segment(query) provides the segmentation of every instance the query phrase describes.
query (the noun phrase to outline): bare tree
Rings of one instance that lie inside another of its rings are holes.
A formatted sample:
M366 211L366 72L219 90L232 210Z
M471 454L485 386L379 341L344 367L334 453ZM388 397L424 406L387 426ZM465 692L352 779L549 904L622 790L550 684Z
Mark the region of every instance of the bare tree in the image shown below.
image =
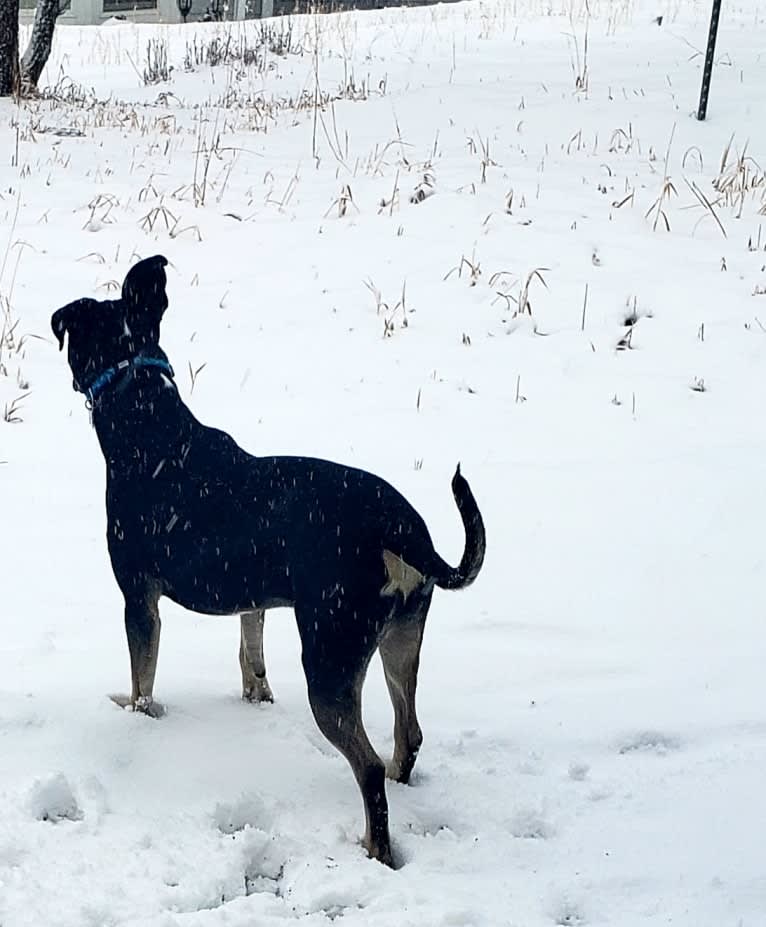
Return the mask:
M0 0L0 96L7 96L18 92L19 88L18 33L19 17L19 0Z
M30 94L36 91L39 78L51 52L53 37L57 18L61 11L61 5L60 0L37 0L36 13L32 32L28 46L21 60L20 70L21 78L21 90L23 94Z
M38 0L32 32L28 46L20 63L18 42L19 28L19 0L0 0L0 96L7 96L15 93L32 94L36 92L39 79L51 52L53 36L57 18L61 11L61 0Z

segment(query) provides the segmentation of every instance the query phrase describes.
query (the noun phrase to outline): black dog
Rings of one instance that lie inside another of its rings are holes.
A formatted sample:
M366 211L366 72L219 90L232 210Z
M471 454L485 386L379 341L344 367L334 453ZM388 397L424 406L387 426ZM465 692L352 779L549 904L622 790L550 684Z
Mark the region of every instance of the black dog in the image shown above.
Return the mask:
M108 546L114 573L125 600L125 620L132 670L132 694L120 702L155 716L163 712L152 696L160 633L158 601L163 594L191 611L225 615L242 612L240 658L245 699L272 700L263 662L262 635L265 608L290 605L295 609L311 708L321 731L349 761L361 790L366 814L365 846L372 857L392 864L383 765L366 736L361 717L361 690L370 658L379 647L395 715L395 748L388 774L406 784L423 738L414 707L421 640L434 586L454 590L475 580L484 559L485 533L480 511L458 466L451 486L467 535L460 566L452 568L436 553L423 519L397 491L376 475L323 460L298 457L255 457L243 451L229 435L199 423L180 399L166 355L159 346L160 321L167 306L165 258L157 255L132 267L125 279L119 301L78 300L54 312L51 325L62 349L66 333L75 389L85 394L107 467Z

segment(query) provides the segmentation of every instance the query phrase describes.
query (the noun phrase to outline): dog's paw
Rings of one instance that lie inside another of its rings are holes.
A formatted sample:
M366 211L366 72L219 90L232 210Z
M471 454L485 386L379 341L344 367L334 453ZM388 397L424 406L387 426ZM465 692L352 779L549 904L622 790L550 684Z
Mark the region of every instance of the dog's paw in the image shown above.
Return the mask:
M417 753L416 751L403 761L398 761L393 758L385 763L386 778L404 785L410 785L413 768L417 758Z
M386 776L388 779L405 785L409 784L410 776L409 771L405 771L400 763L395 762L393 759L387 762L385 766Z
M253 685L243 687L242 696L243 701L251 703L260 703L265 702L270 703L274 703L274 697L271 689L265 677L263 680L257 680Z
M399 868L395 863L390 843L386 842L385 844L377 843L372 841L368 835L362 841L362 845L370 859L377 861L391 869L395 869Z
M154 719L158 719L164 716L167 712L166 706L150 697L143 696L136 700L133 707L134 711L144 714Z

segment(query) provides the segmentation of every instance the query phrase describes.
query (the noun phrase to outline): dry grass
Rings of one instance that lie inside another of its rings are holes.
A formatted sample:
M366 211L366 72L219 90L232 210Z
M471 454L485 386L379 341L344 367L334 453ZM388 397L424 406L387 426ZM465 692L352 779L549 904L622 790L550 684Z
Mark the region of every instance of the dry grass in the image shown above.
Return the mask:
M401 295L393 306L382 298L382 294L370 278L363 282L375 301L376 315L383 316L383 338L391 338L396 329L397 321L401 328L407 328L409 324L409 315L412 310L407 307L406 280L402 283Z
M346 184L342 188L341 192L325 213L325 219L336 209L338 218L344 218L347 214L350 205L359 213L359 209L354 201L350 185Z
M411 204L419 204L435 193L435 176L429 165L423 172L421 178L417 183L409 199Z
M549 268L536 268L528 273L521 288L518 304L518 314L522 315L526 313L530 316L532 315L532 306L529 297L529 292L532 281L537 280L547 289L547 284L541 273L548 272Z
M713 181L713 187L719 196L716 202L734 210L736 218L741 218L747 201L752 199L759 215L766 215L766 172L748 153L748 142L744 144L741 153L732 157L732 147L735 139L732 134L724 150L721 158L718 176Z
M4 404L3 416L3 421L8 424L18 424L23 422L20 412L25 401L31 393L25 392Z
M584 22L583 29L583 47L581 52L575 22L575 13L572 5L569 10L569 19L572 30L568 35L571 41L574 51L574 57L570 60L574 78L575 91L583 93L587 93L589 86L589 67L588 63L589 45L590 11L589 0L585 0L583 18Z
M469 287L475 287L481 276L481 266L474 253L470 260L462 254L459 264L452 268L444 277L444 281L448 280L453 274L457 273L459 279L462 279L465 272Z
M696 183L684 178L685 183L692 193L700 206L706 211L695 226L695 230L697 226L705 217L711 217L721 232L724 238L727 238L727 233L713 205Z
M161 38L153 38L148 40L146 50L145 64L142 76L144 85L153 85L170 80L172 69L169 63L167 39Z
M203 369L207 366L207 362L204 362L195 369L189 361L188 366L188 370L190 378L190 394L193 394L196 384L198 378Z
M674 123L667 146L664 163L663 177L659 194L645 214L645 218L653 217L651 230L656 231L661 218L668 233L671 228L666 208L670 201L671 196L678 196L677 190L669 176L669 159L676 127Z

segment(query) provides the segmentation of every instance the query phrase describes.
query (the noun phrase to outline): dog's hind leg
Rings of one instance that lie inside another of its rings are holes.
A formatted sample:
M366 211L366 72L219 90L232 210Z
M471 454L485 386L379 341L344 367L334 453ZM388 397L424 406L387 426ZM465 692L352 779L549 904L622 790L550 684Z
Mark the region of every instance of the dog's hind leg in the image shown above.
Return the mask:
M164 714L164 707L153 699L153 691L159 645L161 625L158 607L158 595L148 592L136 597L126 597L125 614L125 624L130 655L132 683L130 703L136 711L140 711L152 717L159 717Z
M350 602L338 598L331 605L325 601L315 607L296 606L296 615L302 643L302 660L308 686L309 701L317 724L323 734L343 755L350 765L362 794L366 821L364 845L370 856L389 866L393 865L388 824L388 808L385 790L385 767L369 741L363 725L361 695L367 668L377 641L375 617L364 621L362 607L354 608ZM379 597L367 611L373 616L376 609L383 613Z
M388 777L402 783L408 782L423 739L421 729L417 718L415 701L420 652L423 636L426 615L431 598L429 594L417 613L410 618L396 621L388 626L379 644L384 673L395 715L393 758L386 768Z
M273 702L273 695L266 677L266 671L263 650L263 636L265 612L262 608L241 613L241 636L239 656L242 678L242 699L251 702Z
M335 689L331 686L309 684L309 699L316 722L324 735L348 760L361 791L365 811L366 827L363 843L370 856L389 866L393 865L388 824L388 809L385 791L385 768L369 741L362 723L361 702L362 675L354 685Z

